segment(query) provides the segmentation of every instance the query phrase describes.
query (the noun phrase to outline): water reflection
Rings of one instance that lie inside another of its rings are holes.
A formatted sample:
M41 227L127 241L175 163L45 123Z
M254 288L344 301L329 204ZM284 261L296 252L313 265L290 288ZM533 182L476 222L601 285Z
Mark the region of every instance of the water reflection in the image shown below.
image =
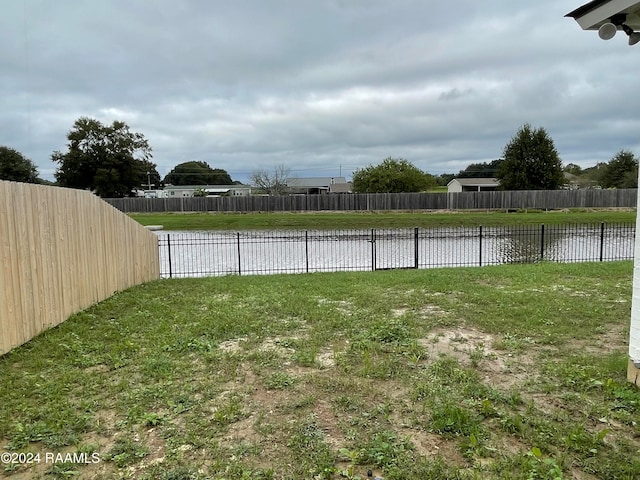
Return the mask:
M558 260L560 257L559 253L561 240L566 236L566 232L559 232L558 229L537 227L533 228L511 227L503 229L502 238L498 240L499 263L511 264L534 263L544 260Z

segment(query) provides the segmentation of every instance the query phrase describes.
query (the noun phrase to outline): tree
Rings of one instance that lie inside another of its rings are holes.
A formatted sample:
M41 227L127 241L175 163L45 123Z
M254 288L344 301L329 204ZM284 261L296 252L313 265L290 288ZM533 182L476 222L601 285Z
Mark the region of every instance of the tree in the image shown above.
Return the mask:
M496 173L496 178L500 179L500 188L504 190L550 190L557 189L565 183L562 168L562 163L554 144L544 128L533 129L529 124L525 124L518 130L516 134L505 147L503 156L504 160Z
M625 150L621 150L609 161L603 169L600 179L600 183L603 188L638 188L638 160L631 151Z
M37 169L33 162L18 151L12 148L4 146L0 146L0 180L4 180L29 183L40 183Z
M155 164L151 163L151 148L142 134L132 132L126 123L116 120L110 125L104 125L97 120L83 117L76 120L67 137L68 141L66 154L56 150L52 155L52 160L60 165L55 175L59 185L74 188L91 190L101 197L120 197L132 195L132 191L148 183L147 172L157 175Z
M164 180L164 184L179 185L228 185L232 184L232 180L228 173L222 169L213 169L205 161L190 161L176 165L167 175Z
M492 178L496 176L500 166L505 161L502 159L497 159L490 162L472 163L463 170L459 171L458 178Z
M582 168L578 165L573 163L570 163L565 166L564 165L563 171L570 174L574 175L579 176L583 174L583 172Z
M257 169L252 172L250 179L251 185L269 195L281 195L287 193L288 189L288 184L290 176L290 169L284 165L282 164L276 166L272 173L264 169Z
M397 159L389 157L384 160L381 164L375 166L371 165L363 169L359 169L354 172L352 182L354 192L369 193L414 192L420 192L436 185L434 177L422 171L406 160L399 158Z
M436 185L441 186L447 186L449 182L455 178L457 178L455 174L444 173L446 174L441 174L437 176L435 176L436 184Z

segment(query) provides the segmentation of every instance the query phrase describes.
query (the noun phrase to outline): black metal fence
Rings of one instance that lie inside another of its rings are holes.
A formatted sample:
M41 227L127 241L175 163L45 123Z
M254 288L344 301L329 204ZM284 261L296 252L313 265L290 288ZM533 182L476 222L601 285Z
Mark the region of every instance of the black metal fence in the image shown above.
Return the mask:
M588 225L539 225L463 228L342 230L338 231L290 231L198 232L158 232L160 249L161 273L162 277L180 277L288 273L303 273L327 271L350 271L496 265L545 261L560 262L578 262L623 260L634 259L635 223Z

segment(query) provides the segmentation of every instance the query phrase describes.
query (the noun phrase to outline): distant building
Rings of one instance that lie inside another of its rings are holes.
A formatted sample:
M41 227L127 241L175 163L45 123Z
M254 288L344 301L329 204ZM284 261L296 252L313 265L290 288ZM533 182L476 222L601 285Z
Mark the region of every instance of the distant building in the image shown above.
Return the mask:
M240 184L235 184L231 185L191 185L179 186L167 185L163 191L165 198L193 197L196 191L204 191L209 196L246 196L251 195L251 186Z
M163 198L167 196L164 190L148 189L140 190L142 189L137 189L133 191L136 197L143 198Z
M146 198L166 198L167 196L167 192L163 190L157 190L151 189L153 190L144 190L142 195Z
M492 191L496 191L499 185L499 180L495 178L453 178L447 185L448 193L465 192Z
M346 181L345 177L309 177L307 178L290 178L287 183L287 185L291 194L308 194L347 193L351 193L351 183Z

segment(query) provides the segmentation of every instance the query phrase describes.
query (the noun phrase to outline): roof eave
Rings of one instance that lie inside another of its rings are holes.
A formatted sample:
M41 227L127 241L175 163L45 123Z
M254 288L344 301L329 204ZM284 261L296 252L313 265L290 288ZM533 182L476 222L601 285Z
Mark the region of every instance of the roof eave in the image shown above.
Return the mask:
M637 0L593 0L564 16L574 18L579 25L584 30L598 30L602 24L607 23L612 16L623 13L628 15L626 23L633 28L638 28L640 20L637 13L640 9L640 2Z
M593 0L581 6L569 13L565 15L565 17L574 18L574 19L582 16L586 14L604 4L609 2L611 0Z

